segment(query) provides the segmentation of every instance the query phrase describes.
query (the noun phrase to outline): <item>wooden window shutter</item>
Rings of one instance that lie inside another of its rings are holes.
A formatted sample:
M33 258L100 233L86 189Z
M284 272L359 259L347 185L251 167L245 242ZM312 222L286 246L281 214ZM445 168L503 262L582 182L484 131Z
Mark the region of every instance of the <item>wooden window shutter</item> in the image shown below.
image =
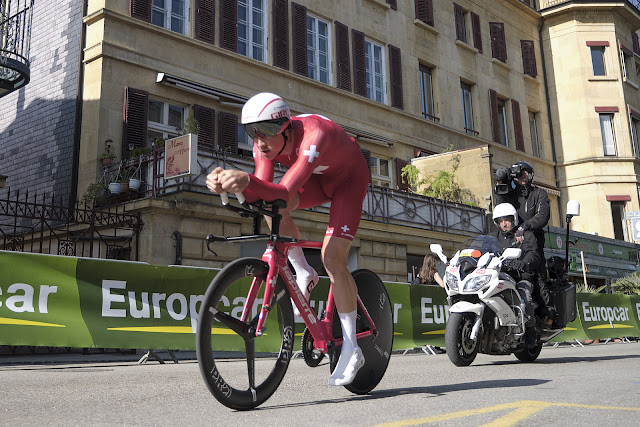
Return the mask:
M215 35L215 0L196 0L195 5L195 38L202 41L212 44L214 44Z
M292 3L292 35L294 48L293 51L293 71L298 74L305 76L308 76L307 37L307 9L305 6L294 3Z
M220 0L220 46L225 49L235 52L237 52L237 43L238 39L237 28L237 0Z
M147 22L151 23L152 5L152 0L130 0L130 16L137 19Z
M504 29L504 24L496 22L490 22L490 31L492 46L492 57L500 60L505 62L507 58L506 43Z
M434 27L434 22L433 1L431 0L415 0L415 7L416 19L424 22Z
M351 92L351 71L349 49L349 44L348 27L337 21L335 23L336 43L337 71L337 88Z
M397 189L401 191L408 191L410 188L408 181L406 177L402 177L402 170L405 166L409 165L409 162L396 157L395 161L396 171L396 177Z
M532 77L537 77L537 67L535 55L534 42L530 40L521 40L522 55L523 61L523 69L524 73Z
M489 92L490 104L491 120L492 130L493 142L500 144L501 141L500 136L500 127L498 111L498 104L497 95L496 91L490 89Z
M391 106L396 108L403 109L403 90L402 73L401 54L401 50L395 46L389 45L390 71Z
M366 70L365 47L365 37L363 33L352 28L353 55L354 79L354 93L366 97Z
M634 32L632 35L633 45L633 49L634 53L640 55L640 43L638 34Z
M391 9L396 10L397 10L397 0L386 0L386 3L390 5Z
M148 92L143 90L125 87L124 97L122 153L129 153L128 147L130 143L137 147L146 147L148 116Z
M210 108L198 105L194 105L194 118L196 119L197 123L198 147L213 151L215 147L215 110Z
M516 144L516 149L523 152L525 151L522 124L520 110L519 102L515 100L511 100L513 117L514 132L515 136Z
M362 149L361 150L362 154L367 164L367 165L369 172L369 185L371 182L371 154L370 150Z
M480 18L478 14L471 12L471 18L472 28L474 47L481 53L483 52L482 47L482 35L481 31Z
M273 46L273 56L274 66L287 70L289 70L289 49L288 26L288 0L273 0ZM293 4L295 9L296 4L294 2ZM295 33L294 35L294 43L295 41Z
M218 117L218 149L221 151L236 155L238 154L238 137L237 124L238 120L236 115L226 112L219 112Z
M459 5L453 2L454 8L455 23L456 33L456 39L466 42L466 38L464 22L464 12L463 8Z

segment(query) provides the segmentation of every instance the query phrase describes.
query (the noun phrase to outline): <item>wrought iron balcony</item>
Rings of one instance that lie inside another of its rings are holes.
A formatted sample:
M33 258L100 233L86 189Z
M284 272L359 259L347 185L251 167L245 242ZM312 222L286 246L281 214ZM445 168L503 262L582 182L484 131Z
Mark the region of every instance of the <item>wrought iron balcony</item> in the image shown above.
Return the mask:
M484 209L445 201L405 192L377 186L370 186L363 206L362 219L387 224L467 235L481 234L486 232L486 219ZM255 168L252 158L235 156L221 151L202 151L198 153L199 174L184 178L172 179L164 179L164 151L155 149L153 154L116 163L106 168L103 177L105 183L112 181L112 177L120 176L123 169L137 170L142 162L143 186L134 193L113 195L110 200L113 204L134 198L150 196L159 197L182 191L196 192L209 194L206 184L206 176L208 172L219 166L225 169L236 169L251 172ZM329 214L329 203L308 210ZM286 169L280 168L275 171L277 181L283 175Z
M34 0L0 0L0 98L26 85L30 79L30 68L29 57L33 4Z

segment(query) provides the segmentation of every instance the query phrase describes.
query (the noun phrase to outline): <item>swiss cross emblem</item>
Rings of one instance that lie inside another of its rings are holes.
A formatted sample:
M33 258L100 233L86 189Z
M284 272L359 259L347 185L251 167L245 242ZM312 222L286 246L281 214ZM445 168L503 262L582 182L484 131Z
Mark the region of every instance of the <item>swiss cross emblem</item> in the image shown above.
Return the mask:
M317 150L317 146L315 145L311 145L309 150L305 150L303 151L303 155L308 156L309 160L308 158L309 163L313 162L315 158L319 156L319 152Z

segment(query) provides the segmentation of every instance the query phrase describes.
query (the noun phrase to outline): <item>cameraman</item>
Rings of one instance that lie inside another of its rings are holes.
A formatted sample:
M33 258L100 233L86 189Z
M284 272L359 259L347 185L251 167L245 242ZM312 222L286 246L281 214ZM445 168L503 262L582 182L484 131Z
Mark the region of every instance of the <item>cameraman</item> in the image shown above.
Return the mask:
M496 175L497 184L495 189L496 195L496 204L509 203L516 208L519 218L519 226L515 235L520 243L525 239L525 231L531 231L535 237L540 262L538 270L538 296L543 304L542 315L547 317L544 322L549 325L555 316L555 308L551 305L549 288L546 283L547 276L546 272L544 250L544 228L550 219L550 201L546 191L533 185L534 169L528 162L520 161L510 167L497 170Z

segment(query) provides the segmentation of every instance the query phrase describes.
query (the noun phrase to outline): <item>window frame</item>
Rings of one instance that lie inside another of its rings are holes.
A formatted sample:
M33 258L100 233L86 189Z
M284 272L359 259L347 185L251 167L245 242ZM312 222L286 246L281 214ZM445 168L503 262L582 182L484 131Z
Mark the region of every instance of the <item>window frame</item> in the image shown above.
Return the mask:
M371 177L371 184L377 186L390 188L394 188L393 175L393 163L392 159L382 156L375 155L372 153L370 157ZM388 175L384 175L380 174L380 166L382 161L386 161L387 167ZM381 182L387 184L389 185L381 185ZM378 182L373 181L377 180Z
M468 44L469 39L468 34L467 16L469 15L469 11L465 9L460 5L456 3L453 3L454 7L454 23L456 30L456 40L466 44Z
M510 147L509 142L508 116L507 109L507 101L499 97L497 99L497 105L498 117L500 133L500 144L506 147Z
M529 127L531 139L532 147L532 152L535 157L542 158L542 154L540 142L539 137L538 122L538 118L539 112L528 110L529 116Z
M463 118L463 128L466 133L474 135L478 135L479 133L475 128L475 123L473 113L473 93L472 88L473 84L467 83L461 80L460 82L461 98ZM472 122L470 127L467 125L469 124L468 119ZM468 98L469 105L465 102ZM465 93L467 93L469 97L465 97Z
M253 20L253 1L249 0L238 0L237 3L237 53L267 64L268 56L269 20L267 14L268 9L266 4L266 0L259 0L262 8L261 13L262 19L261 26L256 26ZM260 28L262 33L262 39L259 43L254 40L253 33L254 27ZM241 7L246 7L247 11L246 17L246 21L241 20L241 16L240 11ZM262 47L261 51L262 59L254 57L254 49ZM245 39L241 39L241 25L246 25ZM242 52L242 48L246 49L245 53Z
M638 83L637 78L637 72L636 68L637 66L633 52L622 45L620 45L621 68L624 81L630 83L636 87Z
M630 114L631 126L631 140L633 153L636 158L640 158L640 117L638 117L634 114Z
M152 146L155 140L155 137L149 141L150 133L158 134L162 134L162 138L166 140L179 136L182 132L182 125L184 125L186 117L188 117L189 111L189 107L154 98L150 96L148 100L148 109L149 113L147 121L147 142L146 146ZM175 127L169 124L169 113L172 106L181 110L182 118L181 117L180 127ZM162 122L158 122L151 120L151 102L162 104L161 118Z
M606 59L605 55L607 46L601 45L589 45L590 51L590 58L591 58L593 77L600 77L607 76L607 72ZM602 63L601 62L602 68L602 74L596 74L596 65L594 62L594 53L601 53L595 57L601 59Z
M307 76L312 79L328 85L333 85L333 66L332 45L333 41L331 35L332 31L331 22L318 17L312 14L307 14L306 18L307 34ZM314 47L309 45L309 40L310 36L313 36L313 41L317 43L320 41L320 35L318 29L318 22L325 24L327 29L326 36L326 44L327 48L326 53L328 63L327 74L327 82L320 80L320 63L319 59L321 54L319 48L311 49ZM316 33L312 32L309 26L310 20L314 21L316 28ZM310 71L312 67L318 74L318 79L310 75ZM317 63L312 65L312 58Z
M172 29L172 20L174 15L173 6L173 1L169 0L165 0L165 7L161 8L157 6L155 0L152 0L151 21L152 24L169 30L178 33L178 34L189 35L190 27L190 0L179 0L183 2L183 10L182 21L183 25L182 32L178 31ZM164 16L163 21L164 21L162 26L154 22L154 16L156 12L161 10Z
M422 117L431 120L436 121L440 120L435 115L435 105L433 79L433 72L435 67L430 67L419 63L419 73L418 73L420 85L420 96ZM430 92L426 98L425 96L425 91L427 88ZM426 76L428 76L428 88L426 83ZM430 97L430 105L427 105L429 102Z
M611 214L613 231L615 241L616 240L627 241L628 236L625 218L626 202L622 201L610 201ZM617 228L622 234L621 236L616 232ZM615 210L619 210L618 215L616 214ZM617 216L620 218L615 218Z
M366 97L371 100L385 104L387 103L386 86L386 73L385 50L383 45L365 37L364 41L365 57L365 69L366 91ZM372 52L374 57L373 60L380 65L380 73L376 73L374 68L372 76L372 70L371 70ZM380 78L380 86L374 85L375 79L379 74ZM371 96L378 93L382 96L380 100ZM379 61L375 57L376 50L379 51Z

